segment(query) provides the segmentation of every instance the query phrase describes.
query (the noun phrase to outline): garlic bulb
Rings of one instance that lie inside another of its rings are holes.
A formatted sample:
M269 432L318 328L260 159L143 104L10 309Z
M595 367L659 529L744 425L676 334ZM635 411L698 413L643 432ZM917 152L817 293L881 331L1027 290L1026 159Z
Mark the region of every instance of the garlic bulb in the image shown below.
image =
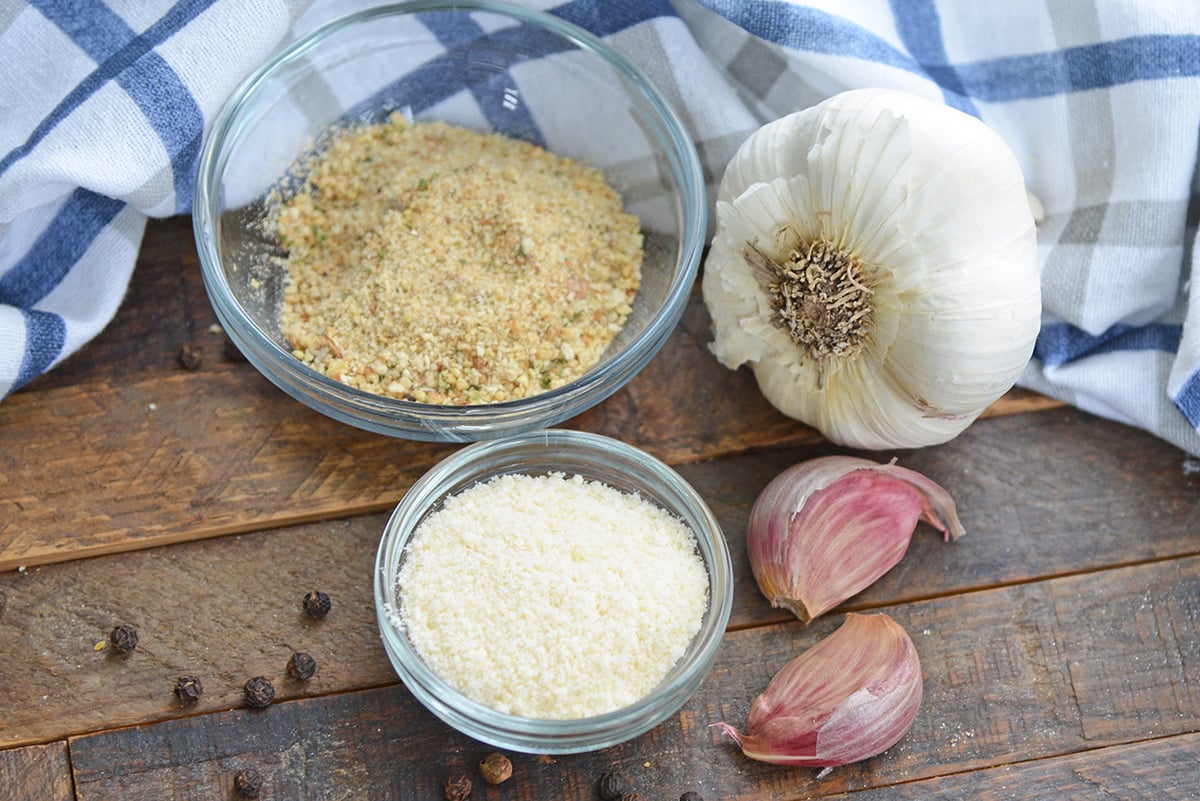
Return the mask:
M957 539L965 533L951 496L943 487L921 474L893 463L881 464L857 457L834 455L804 461L783 471L760 492L750 513L746 534L748 561L761 592L774 606L788 609L806 623L871 585L903 559L919 520L927 522L942 533L945 540Z
M713 725L734 739L747 757L772 764L814 767L840 766L878 755L899 741L913 724L923 698L923 678L918 654L906 631L890 617L883 613L868 615L848 614L842 627L786 664L751 705L744 733L724 722Z
M761 127L743 143L724 172L718 193L715 236L704 266L703 296L714 323L713 353L731 370L749 363L765 397L782 412L815 427L834 443L869 449L919 447L945 442L964 430L989 404L1010 389L1028 361L1040 324L1040 288L1034 224L1020 166L999 136L980 121L960 111L895 90L864 89L846 92Z

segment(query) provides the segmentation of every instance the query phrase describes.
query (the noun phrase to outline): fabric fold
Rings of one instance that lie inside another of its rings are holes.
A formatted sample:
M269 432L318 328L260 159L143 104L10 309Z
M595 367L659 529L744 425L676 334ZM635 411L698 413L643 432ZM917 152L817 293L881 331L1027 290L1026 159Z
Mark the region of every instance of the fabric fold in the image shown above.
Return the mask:
M711 197L728 160L745 137L761 124L844 90L869 86L903 89L959 108L991 125L1011 147L1044 214L1039 223L1039 251L1046 314L1037 350L1019 384L1094 413L1144 429L1200 457L1200 303L1189 292L1200 212L1200 5L1129 0L1102 3L1017 0L1003 4L968 4L922 0L850 5L822 0L654 0L523 0L599 35L634 62L674 105L697 144ZM0 9L0 110L0 398L18 390L85 345L112 320L126 289L146 219L189 212L200 136L234 88L275 49L330 19L372 3L361 0L186 0L32 1Z

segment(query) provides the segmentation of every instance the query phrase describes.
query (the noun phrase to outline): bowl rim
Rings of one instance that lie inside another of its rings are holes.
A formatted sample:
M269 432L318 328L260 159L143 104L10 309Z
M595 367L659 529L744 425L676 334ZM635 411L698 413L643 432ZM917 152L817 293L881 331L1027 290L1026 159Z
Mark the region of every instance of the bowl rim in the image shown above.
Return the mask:
M723 641L732 608L734 585L732 558L722 528L701 495L671 467L645 451L606 435L567 429L545 429L469 445L442 460L415 482L397 505L385 525L376 554L374 584L377 623L389 659L400 678L421 704L444 722L463 733L494 746L530 753L571 753L594 750L623 742L644 733L677 712L703 683ZM613 458L640 473L631 474L635 484L655 491L651 500L683 520L693 532L709 578L709 603L687 652L653 691L628 707L579 719L536 719L500 712L465 696L430 670L398 629L392 616L397 603L395 579L402 554L420 521L447 496L493 476L531 471L542 473L554 470L553 455L565 451L577 458L565 471L581 472L579 462L598 463Z
M256 369L287 394L311 407L312 391L320 393L321 413L357 427L391 436L438 441L473 441L549 426L598 404L622 387L654 357L681 319L697 276L707 233L707 194L698 154L685 124L661 94L631 61L584 28L548 13L493 0L411 0L358 10L320 25L268 59L240 83L220 109L202 142L195 175L192 210L193 228L206 291L222 327ZM241 112L251 103L258 89L286 67L341 30L387 16L407 15L429 11L480 12L496 14L546 30L607 61L651 113L640 118L659 147L676 184L679 203L678 259L666 295L645 326L617 355L567 384L526 398L487 404L448 406L395 399L347 386L304 365L244 313L226 278L217 242L220 236L219 197L214 190L230 156L223 143L236 135Z

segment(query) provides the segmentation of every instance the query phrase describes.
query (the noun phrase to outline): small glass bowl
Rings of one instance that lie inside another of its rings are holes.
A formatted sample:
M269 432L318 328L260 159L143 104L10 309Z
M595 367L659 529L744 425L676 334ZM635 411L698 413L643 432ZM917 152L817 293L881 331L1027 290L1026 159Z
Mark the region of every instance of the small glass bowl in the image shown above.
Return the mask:
M467 446L441 462L417 481L396 507L385 528L377 554L374 580L376 611L384 647L395 670L414 696L436 716L462 733L493 746L528 753L568 753L594 750L621 743L644 733L676 713L699 688L715 660L730 615L733 595L732 563L723 532L701 496L671 468L643 451L613 439L591 433L551 429ZM444 681L425 664L394 619L392 611L398 609L396 579L407 543L422 521L449 497L496 476L514 473L540 475L555 472L584 476L628 493L635 493L676 515L692 529L709 577L709 603L700 628L684 655L654 691L632 705L609 713L572 720L533 719L499 712L470 699Z
M273 57L237 89L215 119L200 152L193 210L194 230L206 289L220 323L256 369L290 396L332 418L374 432L411 439L438 441L482 440L547 427L584 412L624 386L657 353L681 317L695 279L706 234L706 194L696 150L677 115L631 63L594 36L556 16L486 0L423 0L364 9L322 26ZM626 211L640 218L645 242L642 283L628 321L594 367L574 382L529 398L492 404L444 406L390 398L351 388L311 369L293 356L277 322L283 277L278 244L261 233L265 195L279 184L291 165L336 124L380 122L396 111L416 120L435 120L543 144L550 151L600 169L622 198Z

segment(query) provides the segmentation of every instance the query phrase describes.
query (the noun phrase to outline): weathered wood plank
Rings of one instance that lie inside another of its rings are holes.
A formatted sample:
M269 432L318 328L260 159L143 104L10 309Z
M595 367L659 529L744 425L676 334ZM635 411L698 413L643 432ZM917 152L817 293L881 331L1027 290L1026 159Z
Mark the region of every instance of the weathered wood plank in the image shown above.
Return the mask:
M4 750L0 750L0 795L7 801L71 801L75 799L67 753L67 742L60 741L51 743Z
M186 219L152 224L128 301L113 326L70 362L0 405L0 560L0 570L25 563L26 571L0 573L8 607L0 617L0 796L71 798L71 765L81 799L228 798L235 769L253 763L269 777L265 798L437 798L449 772L468 771L489 749L442 726L396 684L375 632L369 577L385 511L421 471L451 447L396 442L331 423L282 395L243 362L225 356L201 285ZM887 608L914 636L927 674L925 707L909 736L885 756L826 776L752 763L708 727L719 719L740 724L754 695L784 662L838 625L836 614L805 628L769 608L754 588L744 556L743 530L752 498L774 474L798 459L840 450L766 406L747 373L721 369L706 351L708 317L695 296L681 326L646 372L608 402L570 424L633 441L674 463L714 507L729 536L739 577L734 616L718 665L702 691L677 717L632 743L594 754L543 760L516 755L517 778L500 789L477 787L475 798L594 798L595 778L618 767L649 797L676 798L684 789L735 801L841 796L860 798L1186 798L1196 779L1200 723L1200 479L1183 471L1183 454L1145 434L1016 391L994 406L987 419L947 446L899 454L901 462L944 483L956 497L970 536L949 546L922 527L903 563L843 609ZM241 708L241 682L257 673L275 680L281 702L258 714ZM123 659L95 647L115 622L135 623L143 636L137 652ZM336 611L320 624L299 615L299 594L314 586L332 592ZM194 710L175 707L170 685L184 672L201 675L207 692ZM289 681L282 665L294 647L312 651L322 668L307 685ZM203 347L202 367L186 372L176 358L184 341ZM59 778L52 787L32 785L29 770L48 765ZM39 564L106 552L97 559Z
M143 723L181 714L171 705L170 684L181 672L204 676L206 692L199 711L226 709L240 703L240 683L259 671L280 677L288 647L309 648L325 667L310 687L280 686L281 697L359 689L394 681L376 637L369 578L386 512L330 521L0 573L0 587L10 599L0 627L13 647L0 649L0 746L46 741L114 725ZM902 455L903 463L941 481L958 499L968 536L948 545L928 527L919 527L904 562L844 607L857 610L952 595L1079 572L1084 588L1094 570L1200 552L1200 496L1167 447L1143 433L1062 410L986 421L945 447ZM825 444L805 448L779 449L680 466L681 473L708 500L724 529L734 560L737 585L731 629L787 620L785 613L770 609L755 587L745 555L745 524L755 496L774 475L794 462L833 450ZM118 661L91 649L115 623L130 622L142 630L142 644L131 658ZM334 596L338 612L323 626L310 626L298 617L298 597L312 584ZM1053 450L1018 446L1020 442L1055 442ZM1176 648L1190 661L1195 657L1183 640ZM1109 598L1115 610L1134 602ZM1129 656L1117 651L1112 658L1125 665ZM1035 469L1036 481L1021 471Z
M892 607L887 610L914 638L925 674L925 703L912 729L900 743L882 756L823 775L811 769L785 769L750 761L710 726L721 719L740 725L753 698L784 663L838 626L837 616L804 627L795 622L730 632L710 679L679 715L634 741L595 753L558 757L552 766L520 756L512 784L485 797L592 799L595 779L605 770L620 769L647 797L669 798L691 788L712 799L794 799L829 795L946 777L973 770L1074 754L1137 740L1143 731L1142 721L1122 717L1098 729L1086 687L1078 696L1071 682L1078 666L1101 671L1124 632L1101 619L1058 619L1063 600L1082 590L1071 577ZM267 777L272 798L305 799L434 797L446 775L471 767L491 749L447 729L419 706L401 686L392 686L277 704L260 713L239 709L73 738L70 747L80 801L188 798L225 789L239 767L255 764ZM1172 609L1173 633L1141 632L1148 651L1200 636L1200 557L1175 563L1157 563L1097 573L1083 590L1095 606L1137 596L1147 608ZM1200 710L1194 677L1184 676L1174 722L1165 722L1159 735L1195 735ZM1132 763L1115 761L1105 781L1118 785L1137 780ZM1155 676L1142 684L1157 688L1180 678L1174 667L1146 666ZM1045 798L1042 787L1009 788L1015 798Z
M151 223L125 304L105 332L62 366L0 403L0 570L383 509L391 506L422 471L453 448L396 440L352 429L316 414L270 385L248 363L226 356L223 335L209 332L216 319L206 299L186 218ZM710 318L696 295L682 323L648 368L616 396L568 424L622 438L677 464L777 445L819 443L816 432L779 414L760 396L748 371L728 372L707 351ZM1016 391L992 407L993 415L1057 406L1055 401ZM200 368L188 371L177 359L181 348L190 342L201 355Z
M900 463L941 483L953 496L968 534L948 545L930 527L918 526L904 560L853 601L857 605L875 605L964 592L980 588L1200 552L1200 477L1185 472L1182 453L1145 433L1066 408L983 421L947 445L896 454ZM681 471L715 511L731 544L738 579L740 619L763 622L760 603L745 556L744 539L750 508L761 489L777 474L798 461L841 451L825 442L803 448L777 448L733 460L682 466ZM858 454L883 461L894 454Z
M420 474L452 448L421 443L400 443L335 424L295 403L280 403L279 394L258 376L217 370L198 388L198 377L181 374L149 379L102 392L71 388L30 395L17 395L0 405L0 416L20 417L20 421L0 420L1 458L12 463L0 468L5 500L0 503L0 570L341 515L376 511L392 505Z
M1054 758L1003 766L988 770L896 785L858 793L848 797L861 801L992 801L1019 799L1054 799L1058 801L1092 801L1098 799L1120 799L1124 801L1191 801L1197 797L1200 780L1200 735L1188 734L1122 746L1115 746Z
M1094 589L1095 575L1080 575L1053 584L1054 613L1064 633L1063 650L1088 656L1070 659L1068 668L1087 739L1111 740L1116 733L1144 738L1200 729L1200 641L1195 622L1200 613L1200 580L1189 561L1165 564L1156 570L1129 574L1126 590L1116 597L1103 598ZM1194 790L1200 795L1200 772Z
M375 622L371 580L375 552L385 515L373 516L39 567L0 576L9 603L0 624L8 642L21 645L0 649L0 737L0 746L54 739L60 736L241 706L244 681L265 674L275 683L280 698L293 698L396 682L384 656ZM177 677L199 676L205 690L196 708L180 709L171 693ZM293 650L307 651L319 662L317 675L300 684L286 677L285 665ZM303 615L300 599L312 588L330 593L335 606L326 620L312 621ZM139 632L138 648L122 657L104 643L116 624L132 624Z

